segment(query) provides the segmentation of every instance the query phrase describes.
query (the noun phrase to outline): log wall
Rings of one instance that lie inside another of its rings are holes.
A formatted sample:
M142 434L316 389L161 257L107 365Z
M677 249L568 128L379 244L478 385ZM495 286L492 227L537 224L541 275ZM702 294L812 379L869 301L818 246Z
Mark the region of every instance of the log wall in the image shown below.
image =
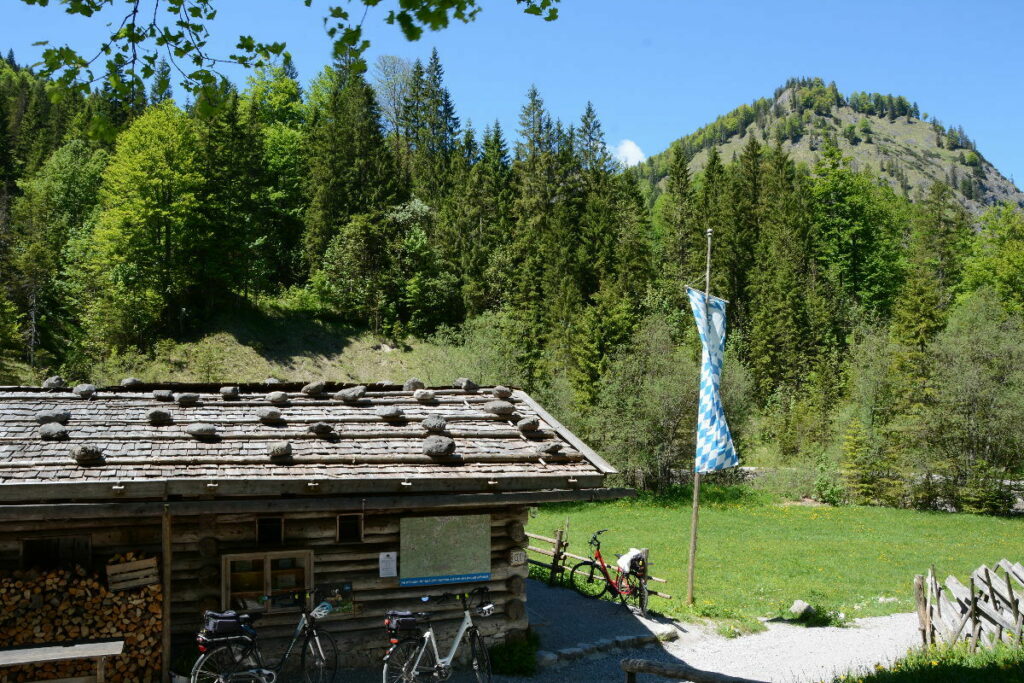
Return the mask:
M400 588L397 578L379 578L378 553L399 550L399 523L403 515L490 514L491 522L492 577L489 585L496 610L492 617L478 621L482 632L492 643L503 639L509 632L526 629L525 588L526 566L512 567L508 561L508 551L527 546L521 530L526 521L526 506L499 507L446 510L387 510L364 514L363 543L336 543L336 515L352 513L350 509L284 514L284 544L271 547L257 547L257 514L218 514L172 517L172 545L171 620L175 646L171 659L180 669L194 651L194 635L199 626L203 609L222 609L221 557L226 554L298 549L314 551L314 585L352 583L353 614L329 616L321 625L337 639L343 666L377 666L388 644L382 621L387 609L409 609L438 612L433 624L442 644L448 643L462 616L456 604L422 604L420 596L456 590L457 586ZM129 552L161 555L161 522L159 518L118 520L52 520L44 522L18 522L5 525L0 532L0 575L19 568L22 538L64 535L89 535L94 568L101 569L115 554ZM264 617L257 623L262 642L270 652L284 647L296 624L297 613L279 613Z

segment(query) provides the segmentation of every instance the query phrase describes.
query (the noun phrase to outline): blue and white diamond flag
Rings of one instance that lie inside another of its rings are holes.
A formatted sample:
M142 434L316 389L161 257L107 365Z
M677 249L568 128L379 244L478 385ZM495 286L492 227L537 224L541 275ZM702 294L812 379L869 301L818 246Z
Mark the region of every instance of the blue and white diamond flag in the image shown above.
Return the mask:
M711 295L708 299L708 309L711 319L710 327L705 323L705 293L688 287L687 292L703 346L696 445L695 472L702 473L720 470L738 465L738 458L726 420L720 393L720 389L726 333L726 302Z

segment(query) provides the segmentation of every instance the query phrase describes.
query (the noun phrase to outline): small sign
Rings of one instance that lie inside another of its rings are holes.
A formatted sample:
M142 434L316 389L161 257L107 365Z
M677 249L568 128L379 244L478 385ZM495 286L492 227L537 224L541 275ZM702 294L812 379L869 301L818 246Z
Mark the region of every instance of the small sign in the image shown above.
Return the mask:
M509 565L513 567L524 566L527 562L527 551L521 548L514 548L509 550L508 557Z
M398 552L390 551L392 552L381 552L379 555L379 576L382 578L398 577L398 569L397 562Z

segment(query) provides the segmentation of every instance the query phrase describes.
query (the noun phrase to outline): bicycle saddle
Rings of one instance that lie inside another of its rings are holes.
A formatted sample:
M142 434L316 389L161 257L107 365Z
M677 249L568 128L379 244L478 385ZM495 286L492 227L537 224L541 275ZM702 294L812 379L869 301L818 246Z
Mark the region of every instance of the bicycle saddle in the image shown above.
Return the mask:
M207 611L207 616L214 619L234 620L235 619L242 623L250 623L256 619L259 615L243 614L239 614L233 610L229 610L224 612Z

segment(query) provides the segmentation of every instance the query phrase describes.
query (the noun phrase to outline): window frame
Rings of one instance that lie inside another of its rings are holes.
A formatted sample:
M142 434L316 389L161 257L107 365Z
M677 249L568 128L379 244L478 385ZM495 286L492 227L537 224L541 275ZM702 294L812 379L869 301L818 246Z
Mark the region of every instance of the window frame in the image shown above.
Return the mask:
M287 558L301 558L304 562L304 585L294 589L310 593L313 589L314 565L314 550L295 549L258 552L225 554L221 556L221 610L239 609L231 606L232 595L245 593L252 594L256 591L232 591L231 574L231 562L250 560L259 560L263 562L263 590L261 595L271 596L275 593L271 589L272 571L272 560ZM274 608L272 600L268 600L259 608L247 608L241 611L269 614L296 613L301 608ZM306 597L305 604L307 609L312 605L312 597Z
M342 513L336 515L336 526L335 543L341 545L348 545L361 543L365 543L365 515L362 513ZM341 517L356 518L358 521L358 538L354 540L342 540L341 535Z

